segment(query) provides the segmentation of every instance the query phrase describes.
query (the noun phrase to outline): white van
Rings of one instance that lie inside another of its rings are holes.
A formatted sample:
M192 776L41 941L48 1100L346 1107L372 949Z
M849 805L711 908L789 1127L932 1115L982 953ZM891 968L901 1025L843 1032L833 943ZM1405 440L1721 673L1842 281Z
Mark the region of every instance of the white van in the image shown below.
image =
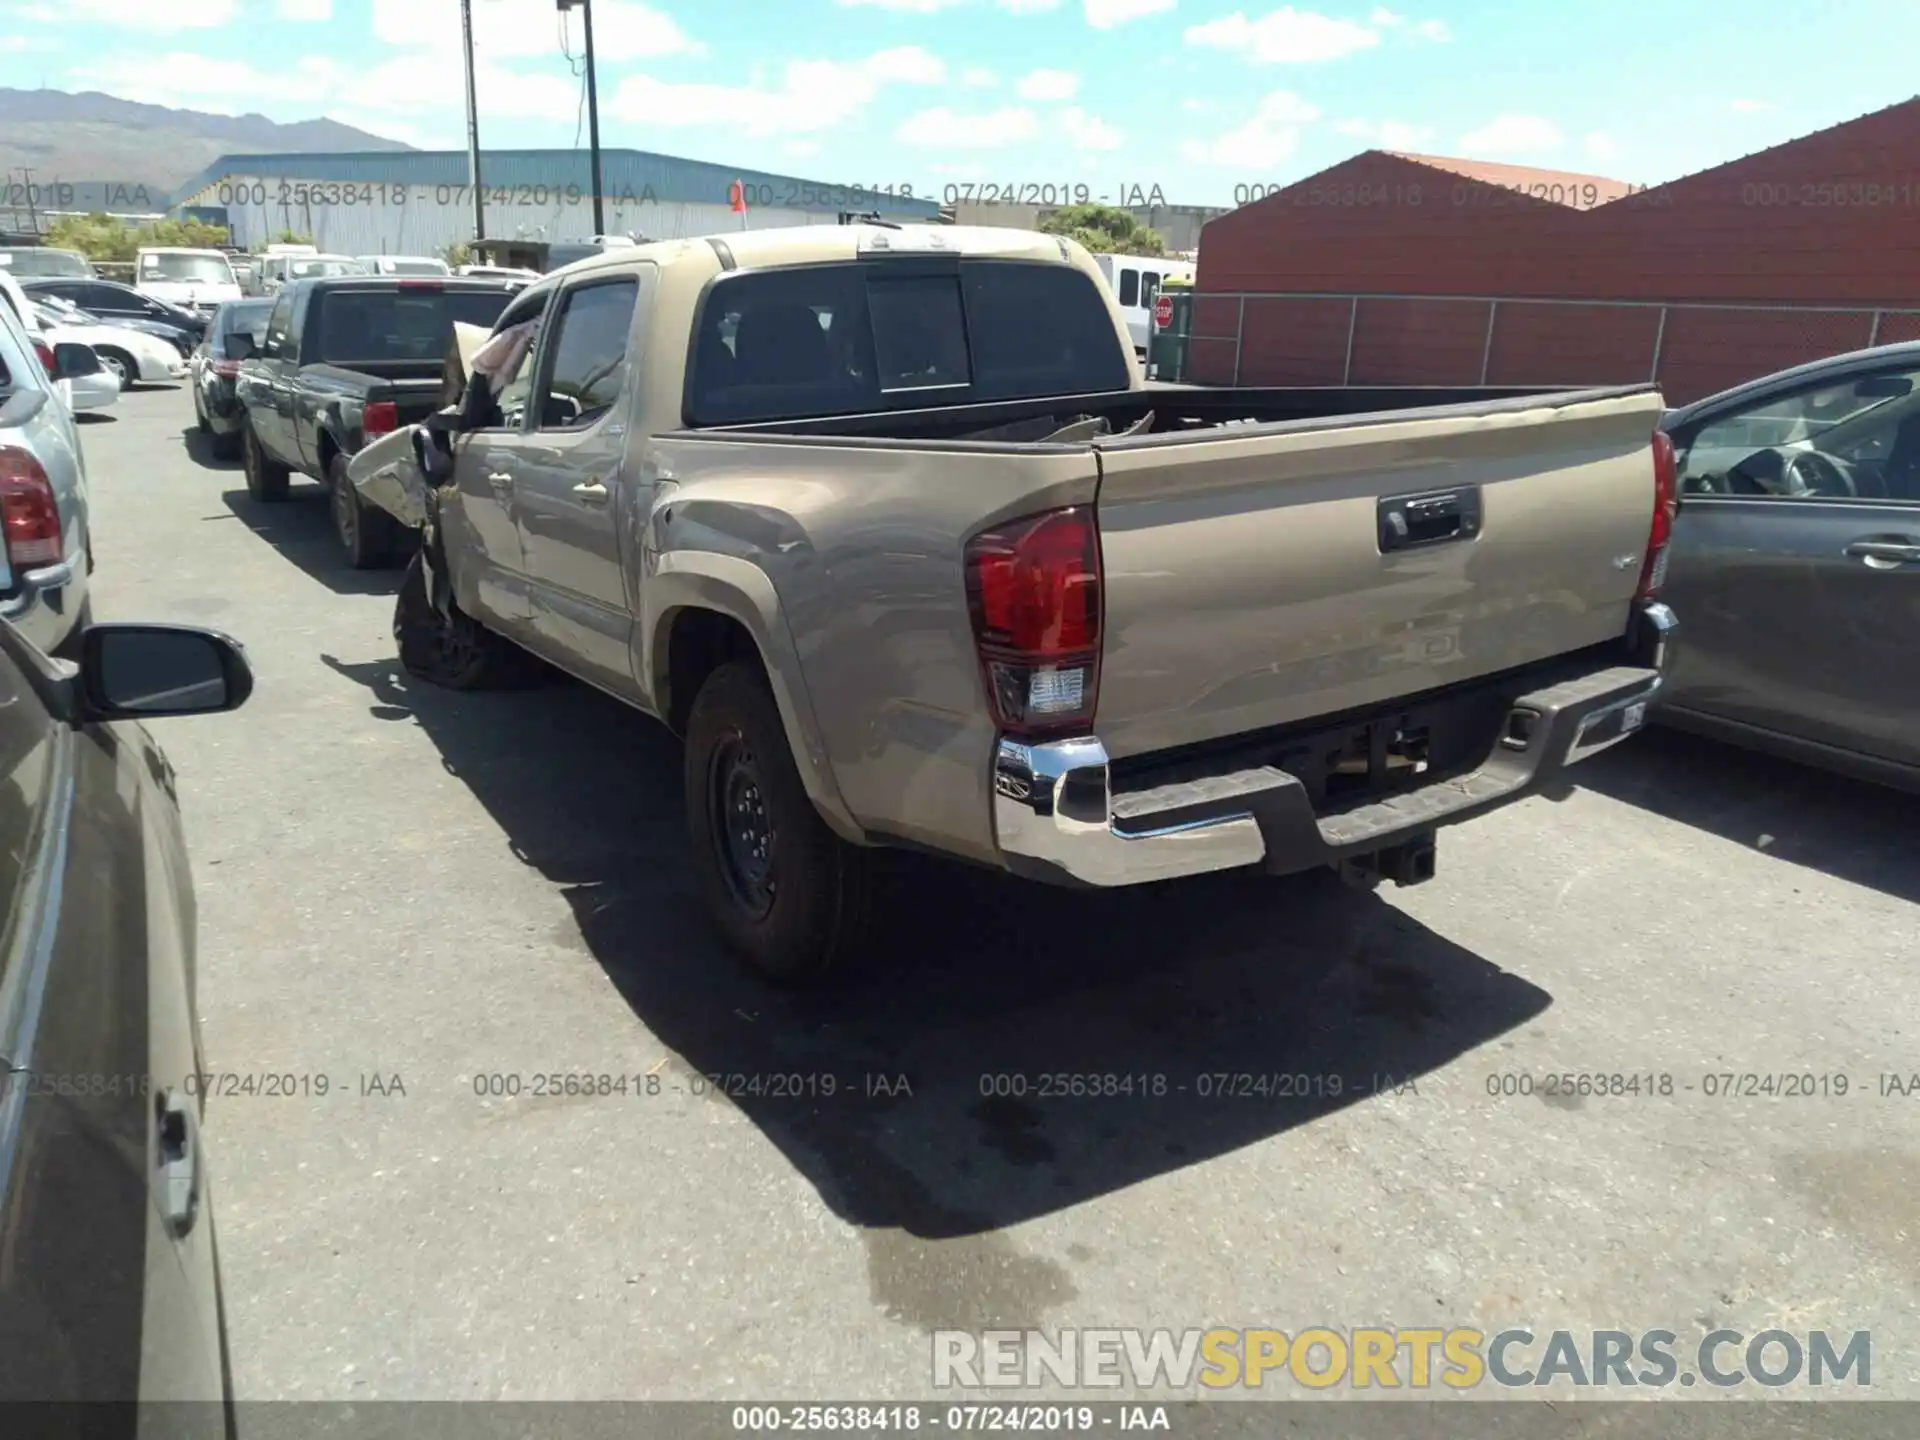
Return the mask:
M1099 266L1125 315L1137 355L1145 359L1154 325L1152 318L1155 299L1167 278L1180 278L1192 284L1197 274L1196 263L1169 258L1095 254L1093 258Z
M221 304L244 297L226 254L220 250L167 247L154 247L137 250L133 283L137 291L208 316Z

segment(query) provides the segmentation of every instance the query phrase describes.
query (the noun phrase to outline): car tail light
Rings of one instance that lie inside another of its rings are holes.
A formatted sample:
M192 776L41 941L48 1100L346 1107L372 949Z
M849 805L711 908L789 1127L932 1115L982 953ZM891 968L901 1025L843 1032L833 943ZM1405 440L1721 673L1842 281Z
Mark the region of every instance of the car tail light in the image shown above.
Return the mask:
M224 378L237 378L240 372L240 362L232 359L222 359L213 361L211 368L216 376Z
M1101 652L1102 582L1098 534L1091 509L1072 507L1018 519L977 535L966 545L964 566L971 618L994 719L1003 730L1024 738L1088 728L1096 709Z
M52 378L55 372L57 361L52 347L43 340L36 338L31 341L33 350L48 378Z
M1678 503L1677 460L1672 440L1665 432L1656 430L1651 441L1654 473L1654 505L1647 549L1636 597L1640 600L1652 600L1665 581L1668 550Z
M363 410L362 419L362 434L368 438L385 435L397 429L399 424L397 403L389 401L367 403Z
M0 531L4 532L6 555L16 577L22 570L55 564L62 558L63 548L61 521L52 485L41 463L31 452L16 446L0 446Z

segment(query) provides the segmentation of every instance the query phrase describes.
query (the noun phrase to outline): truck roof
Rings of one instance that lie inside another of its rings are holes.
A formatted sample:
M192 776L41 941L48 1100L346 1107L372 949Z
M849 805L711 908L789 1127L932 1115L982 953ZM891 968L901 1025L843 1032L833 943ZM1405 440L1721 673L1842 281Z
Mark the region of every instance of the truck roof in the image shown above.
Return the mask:
M874 249L917 251L932 249L966 256L1076 264L1061 237L1005 228L934 225L882 226L856 223L847 225L812 225L754 230L612 248L563 266L564 273L575 274L598 269L616 269L642 260L665 261L715 243L724 245L740 268L776 267L856 259Z

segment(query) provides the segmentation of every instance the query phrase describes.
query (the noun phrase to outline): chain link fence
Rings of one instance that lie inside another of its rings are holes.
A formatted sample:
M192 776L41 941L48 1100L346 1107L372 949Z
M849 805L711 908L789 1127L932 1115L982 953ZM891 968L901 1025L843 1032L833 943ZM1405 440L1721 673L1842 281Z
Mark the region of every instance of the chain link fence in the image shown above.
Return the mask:
M1846 351L1920 338L1920 308L1814 307L1779 305L1315 293L1201 292L1195 298L1189 377L1198 383L1251 385L1590 386L1657 382L1669 404L1682 404L1752 378Z

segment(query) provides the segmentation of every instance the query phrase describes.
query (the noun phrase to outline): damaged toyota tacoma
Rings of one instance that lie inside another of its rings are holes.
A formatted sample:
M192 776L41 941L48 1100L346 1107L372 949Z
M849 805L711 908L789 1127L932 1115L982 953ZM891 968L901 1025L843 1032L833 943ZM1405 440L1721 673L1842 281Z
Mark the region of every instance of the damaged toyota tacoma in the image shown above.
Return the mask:
M856 947L873 847L911 845L1053 883L1114 887L1246 866L1278 874L1332 866L1363 882L1429 879L1436 831L1527 795L1641 727L1676 625L1656 596L1677 498L1660 394L1650 385L1580 391L1152 387L1143 378L1121 313L1080 245L1029 231L859 223L646 244L574 263L514 297L465 383L466 402L362 452L350 471L360 495L423 533L396 607L395 636L408 671L454 689L515 682L544 661L655 716L683 737L686 819L700 885L725 936L764 977L809 980Z

